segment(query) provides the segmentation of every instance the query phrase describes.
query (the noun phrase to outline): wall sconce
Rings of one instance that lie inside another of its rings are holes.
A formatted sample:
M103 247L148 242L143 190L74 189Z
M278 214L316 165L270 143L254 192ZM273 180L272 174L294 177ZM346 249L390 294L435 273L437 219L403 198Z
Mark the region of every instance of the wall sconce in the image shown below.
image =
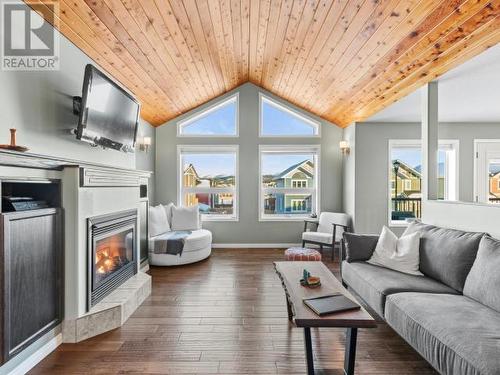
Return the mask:
M349 155L350 151L350 147L348 141L343 140L339 142L339 145L342 155Z
M143 137L142 143L140 145L140 150L146 152L146 154L149 150L149 146L151 146L152 142L152 141L151 137Z

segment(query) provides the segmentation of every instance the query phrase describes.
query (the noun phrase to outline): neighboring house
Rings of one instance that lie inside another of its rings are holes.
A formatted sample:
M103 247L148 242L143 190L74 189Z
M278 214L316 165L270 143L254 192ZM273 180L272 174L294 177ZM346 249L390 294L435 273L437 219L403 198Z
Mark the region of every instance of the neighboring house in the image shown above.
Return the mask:
M395 197L397 192L397 198L421 198L421 173L417 169L412 167L400 160L393 160L393 164L397 161L400 165L397 176L397 190L396 187L396 178L394 169L391 170L391 197Z
M500 202L500 171L495 173L490 174L490 180L489 178L490 184L490 201L495 202Z
M216 211L221 208L233 205L233 197L231 193L208 194L209 193L186 193L184 199L184 203L186 206L199 205L202 211ZM200 177L195 169L194 165L190 164L184 171L183 178L184 187L219 187L234 186L234 176L228 176Z
M313 186L314 182L314 163L309 160L305 160L293 165L276 175L272 176L264 176L264 184L269 187L288 188L309 188ZM287 213L312 213L312 203L310 194L277 194L267 196L265 200L265 212L278 214Z

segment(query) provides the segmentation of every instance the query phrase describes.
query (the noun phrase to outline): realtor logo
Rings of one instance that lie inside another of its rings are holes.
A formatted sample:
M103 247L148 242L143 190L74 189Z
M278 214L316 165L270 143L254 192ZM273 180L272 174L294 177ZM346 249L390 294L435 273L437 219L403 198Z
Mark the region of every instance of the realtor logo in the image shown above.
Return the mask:
M1 9L1 35L2 47L1 64L2 70L20 70L24 71L59 70L59 34L52 25L56 22L58 11L58 4L54 2L34 3L27 1L23 3L16 1L0 0L2 4Z

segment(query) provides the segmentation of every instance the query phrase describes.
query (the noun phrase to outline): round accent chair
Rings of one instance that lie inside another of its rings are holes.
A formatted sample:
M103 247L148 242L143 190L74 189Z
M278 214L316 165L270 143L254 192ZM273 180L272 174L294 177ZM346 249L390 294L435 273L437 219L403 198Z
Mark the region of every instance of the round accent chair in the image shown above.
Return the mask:
M316 250L310 248L296 247L290 247L285 252L285 259L288 261L321 261L322 257L320 252Z
M212 233L208 230L201 228L201 224L200 217L197 206L189 207L176 207L171 203L167 205L158 205L149 209L149 238L148 242L149 256L149 264L155 266L173 266L189 264L200 261L207 258L211 255L212 239Z

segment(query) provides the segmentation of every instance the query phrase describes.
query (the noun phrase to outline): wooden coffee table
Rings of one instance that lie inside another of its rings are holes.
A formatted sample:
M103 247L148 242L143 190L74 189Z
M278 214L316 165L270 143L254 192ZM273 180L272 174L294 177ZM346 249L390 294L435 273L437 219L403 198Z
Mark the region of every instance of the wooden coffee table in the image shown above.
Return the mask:
M317 315L303 303L303 298L312 298L339 292L354 300L354 298L341 283L322 262L306 261L288 261L284 262L274 262L276 271L281 278L287 302L289 320L293 322L296 326L304 329L305 350L308 375L314 375L313 353L310 327L326 327L347 328L344 367L345 375L354 375L357 328L376 328L376 322L370 314L363 308L357 310L335 313L321 317ZM321 286L313 289L301 286L299 281L302 277L303 269L307 269L312 275L321 277Z

